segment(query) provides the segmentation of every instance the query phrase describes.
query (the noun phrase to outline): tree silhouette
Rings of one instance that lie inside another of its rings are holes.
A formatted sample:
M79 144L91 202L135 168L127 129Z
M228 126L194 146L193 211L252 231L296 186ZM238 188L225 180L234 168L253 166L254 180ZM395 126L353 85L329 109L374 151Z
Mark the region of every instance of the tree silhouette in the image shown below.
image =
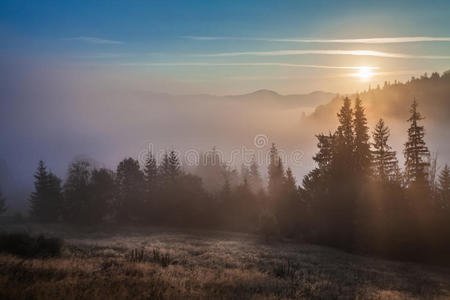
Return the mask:
M428 171L429 164L428 159L430 154L424 140L424 127L419 125L419 122L424 119L421 114L417 111L418 103L414 98L410 111L411 115L407 122L411 122L408 132L408 140L405 144L404 154L405 158L405 172L406 180L409 185L421 186L422 187L427 185Z
M102 221L104 217L108 215L111 211L112 205L113 200L116 193L115 191L116 189L114 174L111 170L102 168L100 169L94 169L91 174L90 182L89 186L90 194L89 199L90 197L89 207L90 209L87 213L86 218L89 223L98 223Z
M63 216L66 221L77 224L82 224L90 220L85 219L92 213L90 200L91 194L90 186L91 174L91 166L89 162L81 160L73 162L69 167L66 181L64 185L64 203Z
M252 192L254 193L258 193L262 188L263 190L263 185L257 162L255 157L253 157L249 170L248 179L248 183Z
M388 141L390 134L389 128L385 124L383 119L380 119L377 123L374 130L372 134L374 142L372 144L374 149L372 152L373 161L374 177L382 182L395 181L399 180L397 179L399 170L398 167L398 162L396 156L396 152L391 150L391 148L388 144Z
M160 175L163 179L164 180L172 180L172 181L176 179L176 177L180 175L180 163L176 153L173 149L169 153L165 153L161 164L159 169Z
M355 170L358 175L366 176L370 174L371 159L371 155L369 139L369 129L367 125L367 119L365 115L365 110L359 97L357 97L355 101L353 126L354 128L354 144L355 166Z
M146 184L147 194L150 195L154 192L155 189L157 184L158 174L158 168L156 160L152 153L148 153L148 155L145 162L144 171L144 175Z
M270 150L269 157L268 175L269 177L268 188L268 192L269 196L272 200L276 201L282 192L284 180L284 170L282 162L275 144L273 143Z
M450 208L450 169L447 164L446 164L440 174L438 179L439 183L438 187L439 195L441 206L441 208L449 210Z
M51 172L48 172L43 160L39 161L37 170L34 176L35 180L34 184L35 190L30 197L30 214L33 219L40 222L52 222L57 221L61 213L62 202L61 181L58 177Z
M7 211L6 200L6 199L3 195L1 189L0 190L0 215L1 215Z
M140 169L139 162L131 158L127 158L118 163L116 174L116 182L117 192L115 200L116 217L119 222L128 222L134 219L139 218L144 211L142 206L143 202L143 197L145 194L145 181L144 174Z

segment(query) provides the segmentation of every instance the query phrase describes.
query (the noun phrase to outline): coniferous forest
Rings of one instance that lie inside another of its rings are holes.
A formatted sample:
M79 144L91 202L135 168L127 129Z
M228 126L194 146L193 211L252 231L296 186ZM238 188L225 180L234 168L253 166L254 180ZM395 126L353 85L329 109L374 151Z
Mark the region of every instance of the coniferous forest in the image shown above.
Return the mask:
M40 160L35 174L34 191L30 197L30 216L34 221L46 223L65 223L77 226L114 225L154 225L185 228L197 228L259 233L267 240L286 238L335 247L352 252L372 254L395 259L448 263L450 258L450 171L447 165L436 175L436 165L424 140L426 131L422 123L419 101L412 100L409 109L408 127L402 153L397 153L391 149L389 124L380 119L374 128L368 128L363 98L352 101L345 97L337 116L340 125L331 133L317 133L317 152L313 158L317 165L300 182L296 181L291 170L280 157L276 145L272 144L268 169L263 171L254 160L249 167L244 165L239 172L222 163L215 149L203 155L203 164L198 166L197 174L207 174L206 181L213 176L221 177L224 185L210 189L205 188L202 178L184 170L175 151L167 151L161 161L157 161L153 154L149 152L143 165L131 157L123 159L114 170L93 167L88 161L79 160L71 163L64 182L48 170L44 162ZM399 166L398 155L404 155L404 166ZM268 172L268 183L263 183L262 172Z

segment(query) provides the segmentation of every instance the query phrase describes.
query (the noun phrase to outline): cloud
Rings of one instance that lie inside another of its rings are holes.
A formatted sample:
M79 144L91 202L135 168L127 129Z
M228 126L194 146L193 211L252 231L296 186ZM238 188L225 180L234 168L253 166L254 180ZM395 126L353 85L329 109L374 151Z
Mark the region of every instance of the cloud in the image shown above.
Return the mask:
M123 44L123 42L115 40L110 40L93 37L81 36L78 37L65 38L61 39L64 40L81 41L95 44Z
M303 68L307 68L330 69L346 69L359 70L362 66L339 66L323 65L303 64L281 63L273 62L267 63L263 62L251 63L225 63L203 62L169 62L165 63L124 63L119 65L126 66L158 66L177 67L182 66L205 67L209 67L222 66L226 67L255 66L271 66L280 67ZM371 69L378 69L378 67L364 67Z
M306 43L351 43L374 44L381 44L402 43L425 42L431 42L442 41L446 42L450 41L450 37L430 37L426 36L412 37L392 37L370 38L344 39L307 39L285 38L250 38L240 37L198 36L184 36L183 38L194 40L202 40L206 41L211 40L244 40L255 41L278 42L283 42Z
M371 56L393 58L418 59L450 59L450 56L421 55L413 55L401 53L393 53L376 51L368 50L322 50L286 50L264 51L231 52L210 54L192 55L193 56L220 57L248 56L278 56L301 55L341 55L364 56Z

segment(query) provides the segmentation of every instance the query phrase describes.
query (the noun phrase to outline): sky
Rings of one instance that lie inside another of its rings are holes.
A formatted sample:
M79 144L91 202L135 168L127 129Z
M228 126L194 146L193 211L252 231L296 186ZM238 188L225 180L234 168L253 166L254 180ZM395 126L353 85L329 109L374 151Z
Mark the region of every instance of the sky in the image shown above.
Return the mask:
M271 89L283 94L306 93L316 90L344 93L354 92L390 80L402 80L431 71L442 72L450 68L450 1L198 1L2 1L0 5L0 55L2 77L12 73L42 72L50 76L78 76L100 84L125 85L138 89L179 94L207 93L220 95L245 93L260 89Z

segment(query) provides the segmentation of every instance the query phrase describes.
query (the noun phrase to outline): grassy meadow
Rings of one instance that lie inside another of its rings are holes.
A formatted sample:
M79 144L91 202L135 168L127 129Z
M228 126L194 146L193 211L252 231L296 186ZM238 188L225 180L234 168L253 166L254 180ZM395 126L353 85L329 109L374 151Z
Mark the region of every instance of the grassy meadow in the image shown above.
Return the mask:
M0 254L0 299L218 299L300 299L305 298L328 299L450 299L450 269L441 267L404 262L397 262L351 254L330 248L287 241L265 242L255 235L221 232L211 232L188 230L184 231L156 228L127 228L119 231L103 230L72 232L66 227L23 226L7 230L24 231L35 233L44 232L48 235L65 238L61 257L41 259L35 258L28 259L5 253Z

